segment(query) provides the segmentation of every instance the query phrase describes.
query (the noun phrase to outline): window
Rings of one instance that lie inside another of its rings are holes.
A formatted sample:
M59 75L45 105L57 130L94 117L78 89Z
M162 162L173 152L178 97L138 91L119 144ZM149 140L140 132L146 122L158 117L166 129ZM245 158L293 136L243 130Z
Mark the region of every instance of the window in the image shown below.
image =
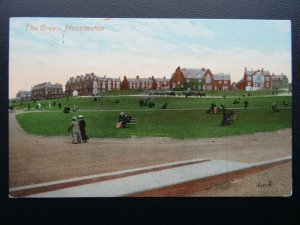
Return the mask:
M224 81L224 84L227 84L227 81Z
M251 79L252 81L251 76L247 76L247 81L251 81ZM249 84L249 86L250 86L250 85Z
M270 79L270 77L268 76L266 76L266 81L269 81Z

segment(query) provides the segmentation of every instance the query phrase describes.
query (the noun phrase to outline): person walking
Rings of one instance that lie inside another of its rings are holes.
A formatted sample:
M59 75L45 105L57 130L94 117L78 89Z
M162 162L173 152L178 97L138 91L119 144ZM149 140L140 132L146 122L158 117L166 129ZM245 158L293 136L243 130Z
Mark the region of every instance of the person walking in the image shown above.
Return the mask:
M87 135L86 134L86 129L85 131L86 123L83 116L81 115L79 115L78 118L80 119L79 124L80 131L82 140L82 142L87 142L88 138L89 139Z
M74 144L81 143L82 141L79 125L75 116L74 118L73 116L72 120L71 125L68 130L69 131L71 131L72 136L73 140L72 143Z

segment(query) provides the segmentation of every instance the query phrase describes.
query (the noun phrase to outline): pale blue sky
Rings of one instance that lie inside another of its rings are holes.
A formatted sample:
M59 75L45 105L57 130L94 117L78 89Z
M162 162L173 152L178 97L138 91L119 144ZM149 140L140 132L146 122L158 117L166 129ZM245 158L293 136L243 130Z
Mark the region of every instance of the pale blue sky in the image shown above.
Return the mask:
M92 72L100 76L106 75L110 77L134 77L138 74L141 78L151 76L158 77L166 76L168 79L178 66L189 68L210 68L213 73L230 73L233 82L241 79L245 68L254 69L262 68L276 74L284 73L291 79L291 28L290 21L260 20L239 20L165 19L99 19L77 18L10 18L10 46L9 50L10 66L10 87L9 96L14 97L18 90L29 90L35 84L47 81L60 83L64 86L69 77ZM65 30L68 25L75 26L93 26L104 27L103 31L75 31ZM55 31L48 31L42 30L44 25L48 27L60 28ZM29 28L36 27L36 30Z

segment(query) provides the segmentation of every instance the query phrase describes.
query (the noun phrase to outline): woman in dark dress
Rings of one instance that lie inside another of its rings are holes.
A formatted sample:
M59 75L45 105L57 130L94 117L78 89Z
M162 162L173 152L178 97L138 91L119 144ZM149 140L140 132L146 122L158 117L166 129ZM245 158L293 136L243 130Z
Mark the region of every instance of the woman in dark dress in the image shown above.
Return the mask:
M87 137L85 128L86 124L84 119L82 115L79 115L78 118L80 119L79 124L80 131L82 139L82 142L87 142L88 138L88 135Z

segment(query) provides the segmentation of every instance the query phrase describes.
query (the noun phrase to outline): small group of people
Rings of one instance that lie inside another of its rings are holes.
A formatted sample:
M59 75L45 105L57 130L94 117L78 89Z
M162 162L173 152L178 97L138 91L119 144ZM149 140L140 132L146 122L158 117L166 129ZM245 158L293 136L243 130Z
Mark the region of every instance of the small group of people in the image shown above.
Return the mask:
M72 143L75 144L81 143L83 142L87 142L88 138L89 139L87 135L86 134L86 128L85 130L86 124L84 118L82 115L79 115L78 117L79 119L79 123L77 120L76 116L72 117L72 120L71 125L68 130L69 131L71 131L72 139L73 137Z
M207 111L207 113L212 114L216 114L220 112L223 112L225 110L225 106L222 104L221 103L219 107L217 107L215 103L212 103L210 107Z
M122 112L121 112L119 116L118 121L116 125L116 128L125 128L127 123L129 123L131 121L132 117L130 116L125 112L126 113Z

